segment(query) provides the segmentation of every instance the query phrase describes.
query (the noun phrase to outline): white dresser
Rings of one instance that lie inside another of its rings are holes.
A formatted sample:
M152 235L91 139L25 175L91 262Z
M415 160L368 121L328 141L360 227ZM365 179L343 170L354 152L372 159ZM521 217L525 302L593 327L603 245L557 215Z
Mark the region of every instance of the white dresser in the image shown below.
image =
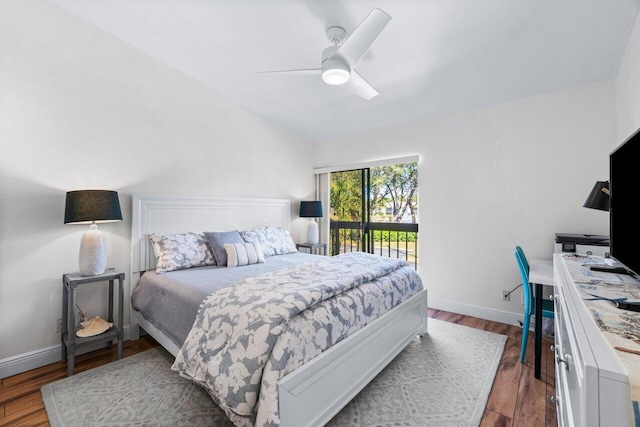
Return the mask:
M640 381L634 372L638 372L636 365L640 366L640 355L621 352L613 348L618 346L640 351L640 345L607 327L620 311L633 317L640 314L619 310L611 302L603 300L584 301L593 294L610 298L617 297L616 281L635 281L628 276L624 277L609 273L593 272L583 265L588 258L566 254L554 254L555 344L552 348L556 355L556 399L559 426L600 426L623 427L635 425L632 403L632 393L635 401ZM633 284L619 285L628 291ZM598 257L588 257L592 263ZM613 282L613 286L604 283Z

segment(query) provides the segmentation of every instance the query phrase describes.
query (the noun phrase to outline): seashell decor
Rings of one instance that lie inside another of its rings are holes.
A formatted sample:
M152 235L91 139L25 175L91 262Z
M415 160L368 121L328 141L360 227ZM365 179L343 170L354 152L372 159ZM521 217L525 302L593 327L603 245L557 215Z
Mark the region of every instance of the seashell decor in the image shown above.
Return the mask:
M88 337L98 335L108 330L113 324L106 321L98 316L83 322L81 322L82 328L77 331L76 334L79 337Z

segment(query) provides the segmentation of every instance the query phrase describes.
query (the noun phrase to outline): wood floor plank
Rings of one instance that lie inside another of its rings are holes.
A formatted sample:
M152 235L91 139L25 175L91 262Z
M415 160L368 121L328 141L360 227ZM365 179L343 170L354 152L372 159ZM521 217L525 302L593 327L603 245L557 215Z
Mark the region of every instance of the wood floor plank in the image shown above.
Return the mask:
M67 366L60 362L56 362L56 363L48 365L29 371L5 378L5 382L6 388L20 384L42 375L45 375L56 369ZM0 389L0 394L2 393L2 389ZM2 400L0 397L0 403Z
M504 335L508 335L509 333L509 327L511 326L503 323L493 322L493 325L490 331L499 334Z
M24 410L33 407L43 406L42 397L39 390L23 397L19 398L7 403L5 406L5 412L7 416Z
M519 363L520 349L520 343L516 340L508 338L506 343L504 352L499 365L489 397L487 401L486 408L496 413L512 418L516 407L523 365Z
M462 320L458 324L462 325L475 328L480 321L481 319L475 317L469 316L463 316Z
M480 423L480 427L512 427L512 419L501 414L485 409L483 416Z
M50 427L50 425L46 416L46 414L41 414L36 417L37 418L27 420L23 423L17 424L16 427Z
M450 323L454 323L459 324L465 316L461 314L453 313L449 313L449 314L442 319L442 320L446 321Z
M553 341L543 340L543 350L547 352L546 368L545 372L551 382L555 384L555 354L550 348L551 345L554 344Z
M443 319L447 317L452 313L446 311L440 310L435 310L433 318L441 320L445 320Z
M26 422L30 420L34 417L41 416L44 410L44 405L39 406L41 407L36 406L30 407L6 416L0 419L0 427L11 426L16 426ZM29 423L25 424L29 426ZM46 411L45 414L46 417Z
M546 418L546 382L535 379L534 374L534 369L525 364L522 367L522 374L518 392L518 399L513 419L513 426L545 426Z
M23 397L31 393L36 392L44 385L65 377L66 377L66 370L61 372L56 372L46 375L39 376L34 379L21 383L14 385L16 386L6 387L0 390L0 403L6 405L6 403Z
M18 420L14 425L16 427L33 427L38 426L49 425L48 418L44 410L39 412L33 413Z
M548 385L547 388L546 402L545 421L545 427L557 427L557 409L555 404L550 400L551 396L555 395L555 388Z
M517 340L520 341L522 337L522 327L513 325L509 325L509 330L508 335L509 337Z
M3 418L5 415L5 409L4 405L1 405L0 408L0 418Z
M487 331L492 331L492 329L496 327L495 326L496 322L484 319L481 319L476 326L477 329L479 329Z

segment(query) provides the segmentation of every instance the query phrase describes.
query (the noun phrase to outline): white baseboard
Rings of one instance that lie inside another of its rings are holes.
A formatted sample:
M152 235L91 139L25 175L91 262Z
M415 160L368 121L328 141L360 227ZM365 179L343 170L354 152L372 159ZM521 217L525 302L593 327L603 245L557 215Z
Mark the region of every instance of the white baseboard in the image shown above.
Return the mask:
M61 345L52 346L25 353L0 360L0 379L1 379L54 363L61 361ZM100 344L89 345L78 350L75 355L79 355L105 347L107 343L98 343ZM124 326L124 341L130 340L129 326Z
M434 309L447 311L451 312L493 321L512 325L519 326L524 314L508 312L475 306L442 299L429 297L429 307Z

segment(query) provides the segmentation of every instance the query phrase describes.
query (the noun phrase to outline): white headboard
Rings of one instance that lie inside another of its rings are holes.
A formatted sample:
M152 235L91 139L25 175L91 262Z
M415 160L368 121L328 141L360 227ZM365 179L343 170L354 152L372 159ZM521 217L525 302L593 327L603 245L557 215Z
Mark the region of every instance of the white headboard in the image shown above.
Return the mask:
M135 284L134 274L155 268L155 257L148 237L149 233L174 233L216 231L244 230L266 226L281 226L289 230L290 222L290 200L286 199L224 198L214 198L167 195L133 195L132 203L131 264L131 281Z

